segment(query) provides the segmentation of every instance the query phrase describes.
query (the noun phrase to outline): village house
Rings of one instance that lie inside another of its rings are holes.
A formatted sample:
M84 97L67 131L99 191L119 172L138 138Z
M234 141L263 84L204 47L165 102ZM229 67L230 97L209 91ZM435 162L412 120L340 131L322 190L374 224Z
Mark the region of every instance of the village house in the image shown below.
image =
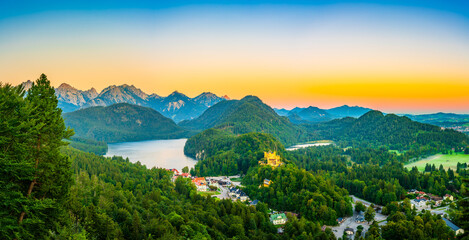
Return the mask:
M237 200L245 202L244 201L250 200L249 199L249 198L246 193L245 193L241 191L241 192L237 198Z
M452 195L447 194L442 198L445 200L455 201L454 200L454 199Z
M442 218L445 222L447 226L451 228L451 229L456 232L454 233L457 235L465 233L463 232L465 231L461 228L457 226L453 223L447 219L446 218Z
M209 190L208 189L207 183L205 179L206 178L200 177L198 178L196 178L192 179L192 182L196 185L197 189L197 191L205 192Z
M412 208L423 209L427 208L428 207L427 204L427 200L425 198L421 198L419 199L415 199L411 200Z
M230 187L229 190L228 194L234 202L235 201L237 200L242 201L248 201L249 199L248 195L242 191L242 190L235 187Z
M435 202L435 206L440 206L442 204L443 200L443 198L435 195L429 195L431 200Z
M271 183L271 180L267 179L264 179L263 187L264 186L265 187L269 187Z
M354 229L350 228L347 228L343 231L348 235L354 235Z
M359 223L364 223L365 221L364 212L362 211L361 210L356 218L356 222Z
M173 172L172 180L174 183L176 179L181 176L185 178L189 178L192 176L188 173L181 173L176 169L169 169L167 170Z
M286 223L287 219L286 215L284 213L280 213L278 214L272 214L270 217L271 222L275 225L279 225L284 224Z

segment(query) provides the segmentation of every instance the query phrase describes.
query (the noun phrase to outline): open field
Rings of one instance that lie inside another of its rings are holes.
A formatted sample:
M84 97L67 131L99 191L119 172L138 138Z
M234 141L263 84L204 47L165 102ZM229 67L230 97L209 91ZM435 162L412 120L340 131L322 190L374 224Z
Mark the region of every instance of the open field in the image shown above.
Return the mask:
M206 196L209 195L207 196L217 195L221 193L217 191L216 191L209 191L205 192L197 192L201 195Z
M451 168L455 170L458 162L461 163L465 163L463 162L469 163L469 155L461 153L454 153L450 155L437 154L409 164L408 164L404 166L410 170L412 167L417 166L418 170L423 172L427 163L432 164L434 164L437 168L442 164L445 169Z
M389 152L392 152L398 155L400 155L406 152L404 151L405 152L401 152L398 150L389 150Z

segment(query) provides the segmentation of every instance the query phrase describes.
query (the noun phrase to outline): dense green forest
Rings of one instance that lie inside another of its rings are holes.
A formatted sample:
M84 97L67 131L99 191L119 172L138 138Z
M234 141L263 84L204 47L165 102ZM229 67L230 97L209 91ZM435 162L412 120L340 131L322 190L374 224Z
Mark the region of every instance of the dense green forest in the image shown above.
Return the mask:
M74 132L65 128L53 89L45 75L41 75L24 99L24 90L6 85L0 87L1 134L0 177L0 239L174 239L296 239L335 239L330 230L323 232L318 223L292 217L286 225L284 235L278 235L277 230L269 221L267 205L261 203L256 207L251 207L242 203L216 199L199 195L190 179L178 178L174 184L170 181L171 172L163 169L148 169L139 163L133 164L120 157L106 158L67 147L63 139L69 139Z
M110 237L120 239L154 239L158 238L171 239L185 238L196 239L224 239L234 237L241 239L289 239L298 234L297 225L302 220L295 220L291 222L292 228L283 235L276 235L276 228L269 222L267 206L261 203L257 208L250 207L242 203L229 200L219 200L198 195L190 179L178 178L174 184L170 180L170 172L163 169L153 169L149 170L139 164L132 164L127 160L120 157L106 158L68 148L63 151L73 161L72 168L74 172L75 185L71 187L69 201L70 213L74 228L77 232L86 236L90 239L106 239ZM321 232L320 227L317 223L306 222L308 226L299 233L308 235L312 239L320 236L324 239L333 239L331 233Z
M434 168L428 172L422 173L415 168L410 171L403 167L402 163L398 161L399 157L395 154L387 151L372 151L360 148L345 152L340 148L332 146L319 147L309 148L288 152L286 156L290 161L307 170L321 174L327 172L326 176L333 180L337 185L346 189L352 194L378 204L385 205L391 202L404 199L408 189L418 189L423 191L441 196L448 194L456 194L462 190L462 177L458 175L451 169L446 170L439 166ZM381 166L372 162L386 162ZM362 164L355 163L362 161Z
M286 211L292 211L300 214L307 219L317 221L329 225L336 225L338 217L352 216L352 211L351 200L348 196L348 191L340 187L318 175L314 175L293 165L288 164L275 168L268 166L264 166L251 169L247 175L243 178L243 183L246 187L245 190L251 198L257 199L267 203L275 209ZM272 181L268 187L258 187L264 183L264 179L268 179Z
M269 134L259 133L249 133L240 135L236 137L228 135L222 131L214 129L209 129L188 140L185 147L185 152L193 152L193 149L198 149L203 148L204 152L200 154L204 157L196 163L195 167L191 170L191 174L199 176L234 175L241 173L246 173L250 168L258 165L258 161L263 158L264 152L272 150L276 150L281 156L285 150L282 144L276 138ZM214 140L205 141L203 141L209 139Z
M453 239L454 234L440 217L427 212L417 213L411 207L406 190L412 188L439 195L452 194L459 200L450 215L451 220L465 229L469 229L469 194L467 176L467 164L458 164L457 170L446 170L441 166L428 166L423 174L415 168L407 170L402 163L413 157L436 150L455 148L458 152L467 146L467 139L454 132L437 129L430 125L419 125L410 121L409 126L394 129L401 143L391 137L387 140L376 140L376 136L388 136L394 120L397 124L407 119L388 115L382 116L375 112L362 119L342 119L357 128L365 122L376 122L375 131L367 125L359 130L346 130L340 121L326 124L337 124L330 130L342 129L345 137L337 140L340 146L328 146L286 151L275 135L254 132L237 135L219 128L206 130L188 140L185 151L189 154L201 158L191 173L199 176L238 173L244 173L243 181L244 189L252 199L259 199L260 203L255 206L229 200L220 200L198 194L190 179L178 178L175 182L171 181L172 172L162 169L148 169L144 166L119 157L107 158L75 149L80 148L99 153L106 144L77 137L72 140L73 130L66 128L54 91L45 75L41 75L26 95L22 88L0 84L0 239L304 239L336 239L331 229L321 230L322 224L335 225L337 217L352 215L351 194L384 206L382 212L388 215L387 224L380 226L374 221L365 235L365 239ZM280 235L269 219L269 209L298 212L300 219L291 214ZM268 150L276 150L284 163L281 167L259 166L258 162ZM400 155L389 151L394 146L408 149ZM261 186L265 179L271 179L268 187ZM317 134L324 134L325 128L318 127ZM354 146L344 149L343 145Z
M103 141L97 141L89 139L82 138L76 137L72 137L69 141L69 146L82 151L94 153L98 155L105 155L108 149L107 143Z
M254 96L247 96L240 100L232 100L219 102L205 111L202 115L195 119L181 122L179 125L186 128L202 130L213 128L220 129L237 135L252 132L256 132L269 133L273 135L285 145L289 145L308 140L312 138L303 128L290 122L288 118L279 116L272 108L265 104L258 98Z
M392 114L385 115L378 111L370 111L357 119L353 118L346 118L334 120L323 123L304 125L308 130L312 136L317 135L322 139L334 140L341 146L345 147L349 146L356 147L367 147L378 148L382 146L386 146L391 149L400 151L411 150L422 153L422 150L429 154L453 148L458 151L462 151L469 143L469 139L467 135L456 131L447 129L443 130L439 127L433 125L421 123L413 121L406 117L402 117ZM420 149L425 146L427 149Z
M150 108L124 103L120 103L105 107L92 107L79 110L74 112L66 113L63 115L66 125L74 129L76 137L90 139L97 141L104 141L110 143L114 142L135 141L155 139L165 139L187 137L190 133L177 125L170 119L165 117L155 110Z

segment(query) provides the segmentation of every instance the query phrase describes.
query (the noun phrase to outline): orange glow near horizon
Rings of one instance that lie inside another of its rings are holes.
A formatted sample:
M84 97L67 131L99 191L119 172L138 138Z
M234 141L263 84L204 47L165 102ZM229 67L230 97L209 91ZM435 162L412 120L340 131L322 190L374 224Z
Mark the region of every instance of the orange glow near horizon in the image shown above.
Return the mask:
M148 93L154 93L165 96L176 90L192 97L207 91L237 99L254 94L273 107L286 108L314 106L322 108L329 108L347 104L372 108L387 112L403 113L446 112L469 113L469 20L452 14L410 8L366 6L353 7L340 5L319 7L266 7L262 8L228 7L190 7L149 11L126 11L82 12L78 11L43 13L0 20L0 81L15 84L34 79L44 72L56 87L65 82L83 91L94 86L98 91L110 85L132 84Z

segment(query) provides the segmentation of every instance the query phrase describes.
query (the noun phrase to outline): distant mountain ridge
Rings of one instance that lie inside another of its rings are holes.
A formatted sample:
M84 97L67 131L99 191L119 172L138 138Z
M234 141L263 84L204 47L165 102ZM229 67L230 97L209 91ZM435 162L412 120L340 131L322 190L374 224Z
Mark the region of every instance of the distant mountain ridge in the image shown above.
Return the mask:
M394 114L384 114L380 111L372 110L358 118L348 117L325 122L307 125L309 131L317 134L323 139L328 139L333 140L345 146L365 146L363 145L378 147L384 145L397 150L407 150L416 144L425 145L432 143L437 143L441 146L456 147L464 147L469 141L468 136L452 130L446 130L434 125L414 121L404 116L401 117Z
M469 122L469 114L461 114L449 113L437 112L439 113L425 114L414 115L412 114L405 114L404 116L408 117L413 120L416 121L425 123L429 123L438 125L441 123L452 123L465 122Z
M98 106L81 109L76 111L63 114L64 119L67 126L73 128L75 132L75 137L111 143L113 142L136 141L156 139L165 139L186 137L190 135L189 131L182 128L177 125L170 119L164 116L155 110L150 108L126 103L117 103L107 107Z
M307 139L307 133L298 126L291 123L287 118L277 115L275 111L269 106L265 104L256 96L247 96L240 100L230 100L219 102L205 111L202 115L195 119L180 122L179 125L186 128L196 130L203 130L213 128L218 129L235 134L242 134L252 132L270 133L282 142L288 145Z
M372 110L373 109L356 106L352 106L344 105L339 107L328 109L322 109L315 107L311 106L306 108L301 108L297 107L291 110L281 109L273 109L281 116L285 116L289 118L293 123L323 122L329 121L333 119L348 117L353 117L357 118Z
M64 83L55 89L59 101L58 106L65 112L70 112L85 108L96 106L109 106L118 103L128 103L152 108L167 117L172 119L176 122L189 119L193 119L201 115L208 108L221 101L229 99L226 95L221 97L209 92L205 92L193 98L187 96L176 91L165 97L160 96L157 94L147 94L140 89L132 85L112 85L105 88L99 93L93 88L85 91L77 89L68 84ZM33 82L29 80L21 84L27 90L32 86Z

